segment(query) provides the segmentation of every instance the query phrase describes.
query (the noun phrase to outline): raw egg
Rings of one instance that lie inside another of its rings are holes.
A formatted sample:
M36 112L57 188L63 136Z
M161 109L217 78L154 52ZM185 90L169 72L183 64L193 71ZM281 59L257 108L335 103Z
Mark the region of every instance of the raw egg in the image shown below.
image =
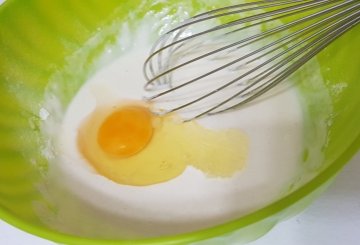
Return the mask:
M101 125L98 131L97 138L98 144L103 151L109 154L119 157L128 157L135 154L143 149L148 143L152 137L153 129L151 113L146 108L138 106L124 106L107 117Z
M142 186L164 182L172 179L183 173L187 166L191 166L200 170L208 176L215 177L229 177L244 167L247 158L248 148L248 141L246 135L237 129L218 130L208 129L194 121L182 123L177 115L156 116L151 113L147 105L136 103L130 104L120 104L116 106L107 106L97 107L84 122L79 129L78 138L79 149L88 162L102 175L118 183L127 185Z

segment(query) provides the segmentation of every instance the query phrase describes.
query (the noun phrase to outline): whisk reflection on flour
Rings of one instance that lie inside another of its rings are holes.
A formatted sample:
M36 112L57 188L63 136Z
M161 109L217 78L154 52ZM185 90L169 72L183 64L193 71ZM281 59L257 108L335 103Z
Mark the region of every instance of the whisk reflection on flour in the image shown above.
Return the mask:
M268 91L287 78L336 39L360 22L360 0L311 0L273 1L269 0L246 3L216 9L195 16L182 22L178 26L162 35L155 44L144 64L144 75L147 81L145 88L147 95L146 99L153 102L156 106L155 113L162 114L177 112L185 113L187 121L204 116L216 114L237 108L253 100Z

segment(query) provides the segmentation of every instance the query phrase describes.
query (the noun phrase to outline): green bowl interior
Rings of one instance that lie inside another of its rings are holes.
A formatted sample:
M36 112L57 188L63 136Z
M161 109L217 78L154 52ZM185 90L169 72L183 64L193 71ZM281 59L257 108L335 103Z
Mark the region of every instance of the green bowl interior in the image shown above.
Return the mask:
M55 241L72 244L108 244L126 242L118 239L113 240L66 234L45 226L34 209L34 205L51 205L44 200L37 185L46 174L48 163L41 153L44 142L40 132L41 120L39 114L44 98L45 92L53 86L59 86L61 93L61 103L65 107L83 83L94 71L105 48L115 44L120 33L118 24L126 20L134 25L149 12L167 11L174 14L180 6L189 9L191 15L200 9L207 9L227 4L222 1L185 1L181 3L177 1L120 1L112 0L102 1L40 0L24 1L8 0L0 9L0 214L0 218L24 230ZM237 239L244 241L253 239L263 234L280 220L301 210L319 194L359 148L360 144L360 115L356 113L360 103L358 92L360 88L360 62L358 58L360 38L360 26L357 26L328 47L300 72L293 78L303 82L298 84L299 91L305 95L303 100L306 110L304 162L313 178L304 178L295 183L290 194L258 211L224 224L200 231L173 236L131 241L132 244L139 243L158 244L198 242L208 239L221 242L225 242ZM320 87L310 78L314 66L323 79ZM320 133L320 127L325 127L325 135ZM325 90L327 98L320 96Z

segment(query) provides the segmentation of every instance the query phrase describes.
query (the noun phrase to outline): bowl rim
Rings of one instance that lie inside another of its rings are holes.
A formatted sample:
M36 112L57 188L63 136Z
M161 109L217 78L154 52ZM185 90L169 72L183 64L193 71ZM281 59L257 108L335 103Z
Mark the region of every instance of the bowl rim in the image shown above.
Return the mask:
M5 222L31 234L56 242L78 245L82 244L95 245L102 244L106 245L117 244L155 244L159 245L164 244L186 244L192 242L201 241L232 233L241 228L243 228L264 220L269 217L281 212L313 192L319 187L325 184L339 173L339 172L360 148L360 136L359 134L343 154L342 154L318 175L306 184L293 192L274 202L258 210L246 215L228 222L208 228L197 231L176 235L132 240L120 239L99 239L80 237L73 235L59 233L46 228L34 225L22 220L8 210L0 206L0 216Z

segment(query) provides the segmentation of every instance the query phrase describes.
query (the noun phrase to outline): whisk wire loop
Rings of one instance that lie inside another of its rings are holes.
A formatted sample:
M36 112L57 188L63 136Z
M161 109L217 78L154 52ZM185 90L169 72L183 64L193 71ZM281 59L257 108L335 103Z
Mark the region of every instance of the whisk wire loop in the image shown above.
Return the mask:
M287 78L337 38L355 26L360 22L360 2L356 0L305 0L285 1L259 1L234 5L208 11L186 20L160 37L153 47L149 56L145 61L143 69L147 82L144 87L148 94L146 98L164 106L156 112L164 114L176 111L190 112L186 120L190 120L204 116L216 114L237 108L257 98L268 91Z

